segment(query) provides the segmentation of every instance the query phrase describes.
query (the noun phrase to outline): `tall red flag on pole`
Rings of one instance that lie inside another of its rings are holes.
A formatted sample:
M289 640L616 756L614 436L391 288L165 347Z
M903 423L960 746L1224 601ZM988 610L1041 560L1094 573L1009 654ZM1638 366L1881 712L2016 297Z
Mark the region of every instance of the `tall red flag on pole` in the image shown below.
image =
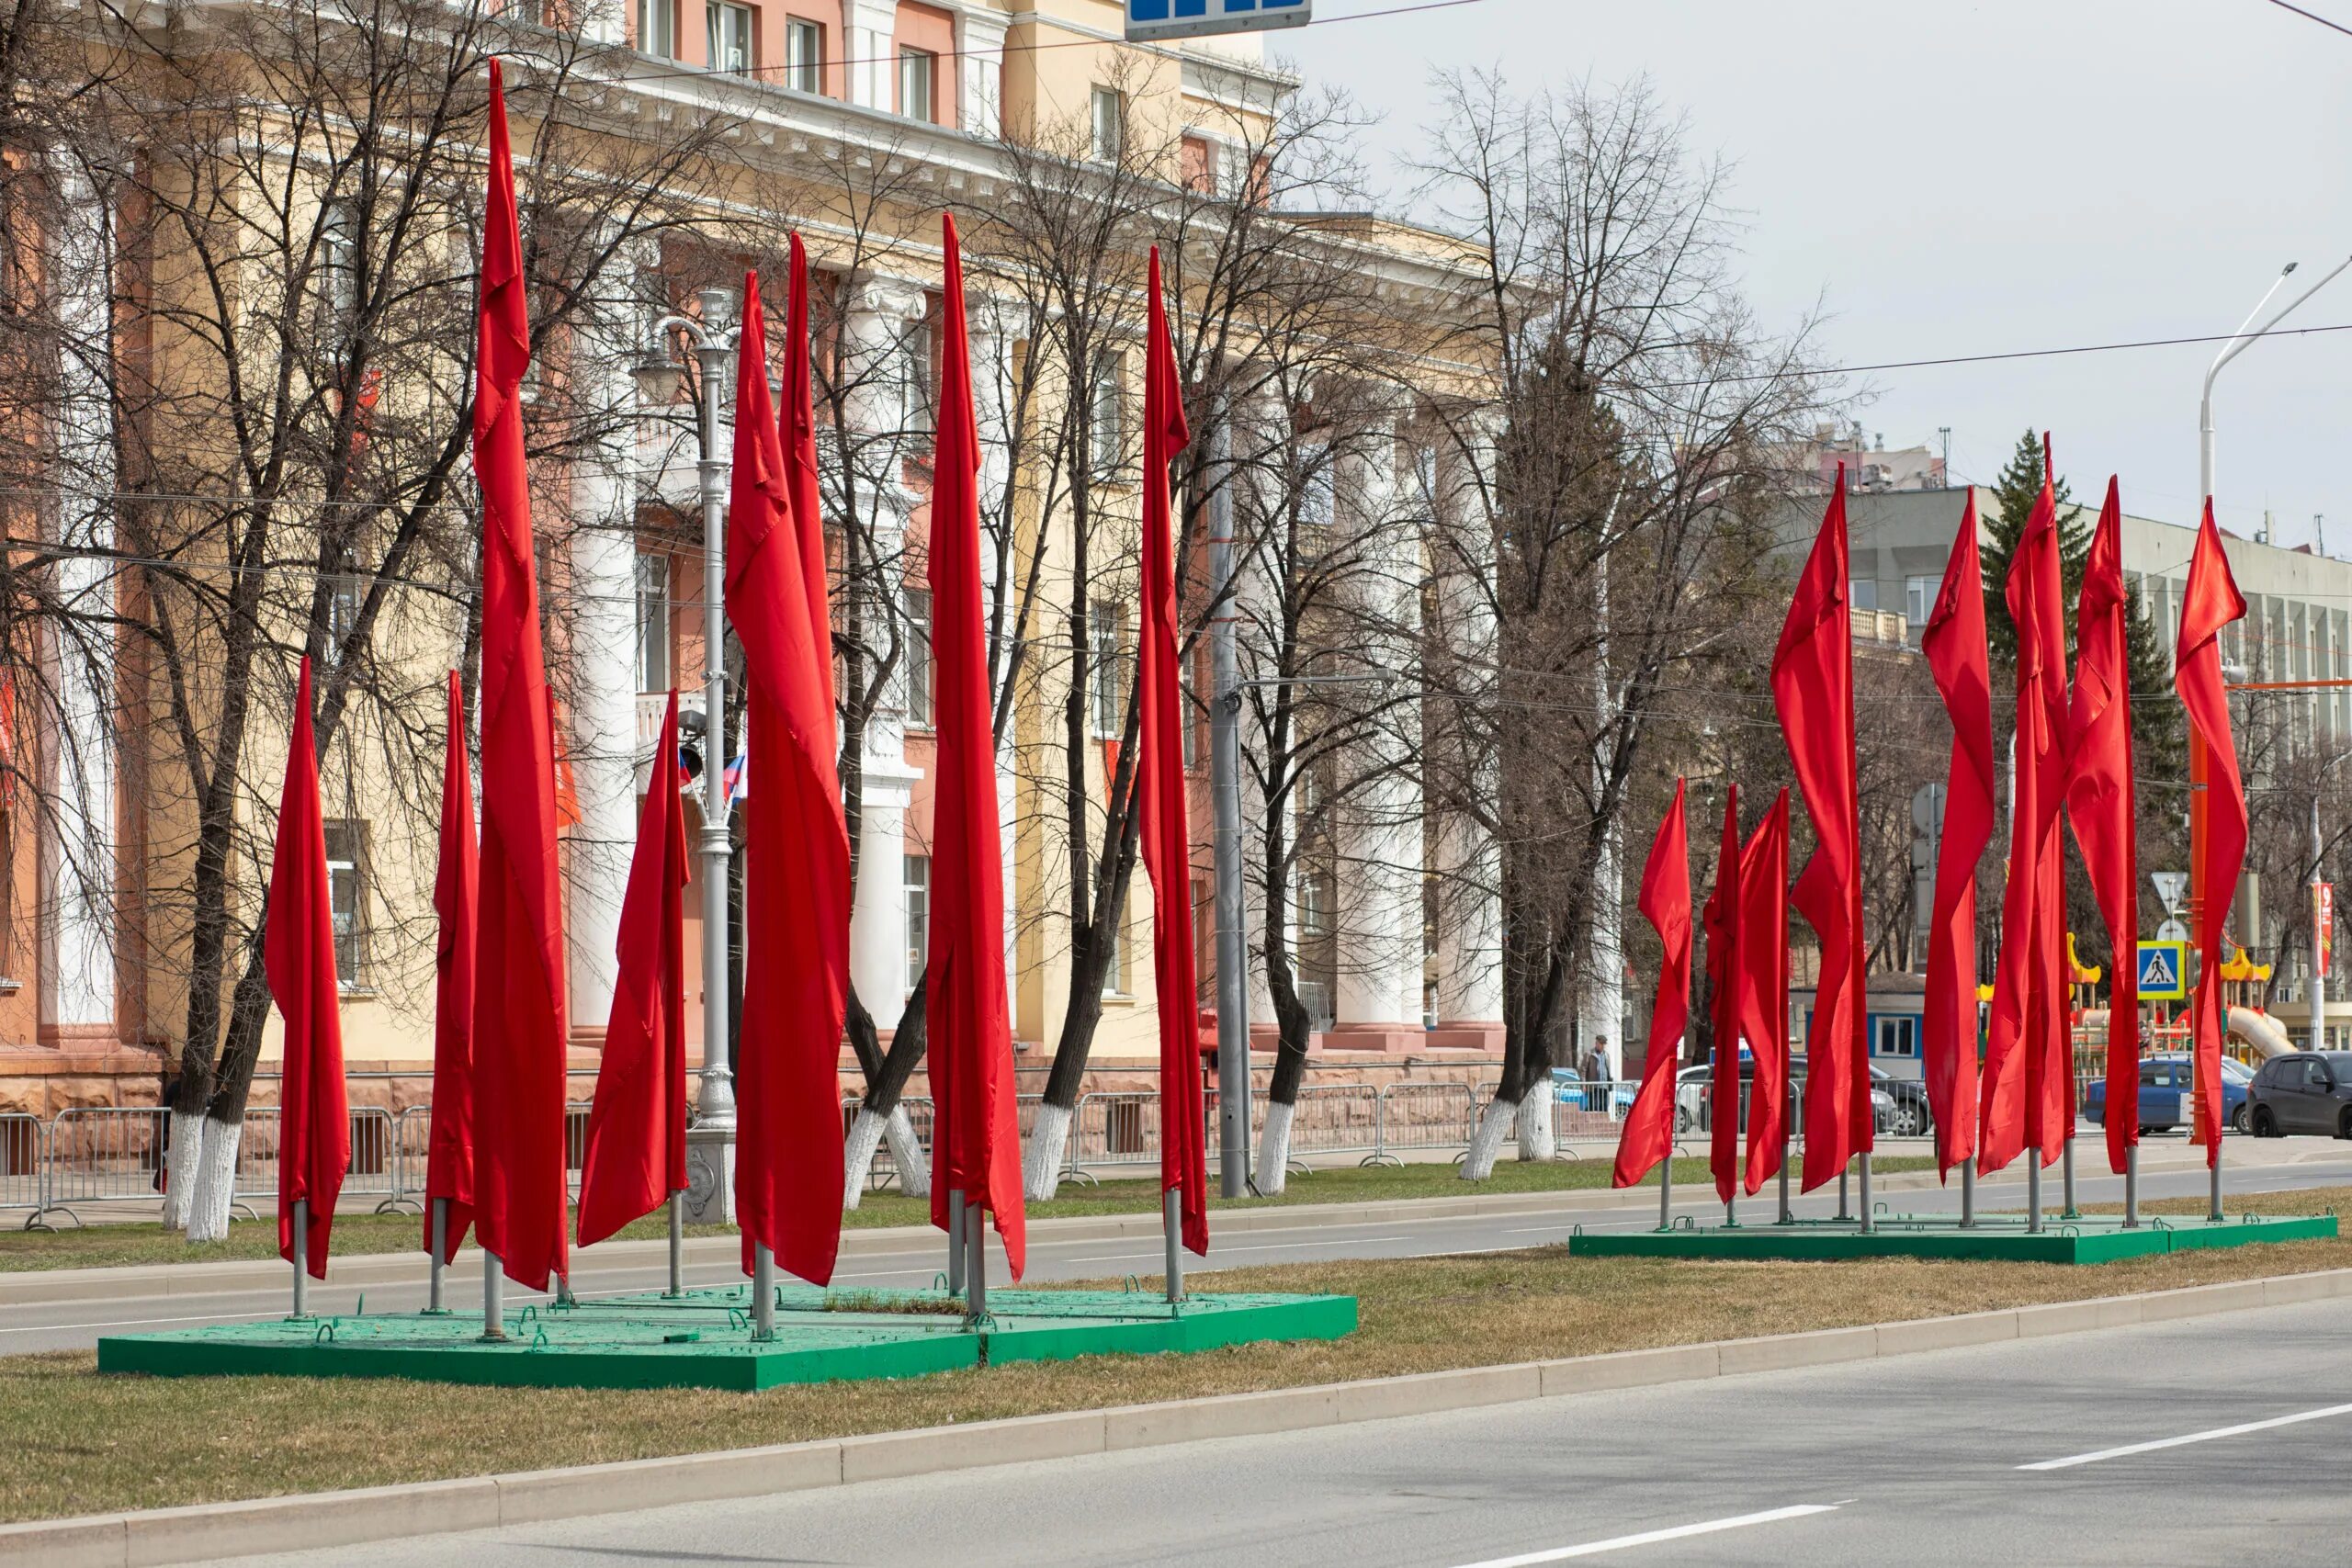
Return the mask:
M2070 721L2071 741L2066 793L2067 813L2109 937L2111 959L2105 1132L2111 1169L2121 1175L2138 1136L2139 1037L2138 1024L2136 826L2129 684L2129 604L2121 561L2120 491L2112 477L2087 560L2076 610L2076 669Z
M567 1270L565 1077L568 1027L564 938L559 875L554 749L540 622L519 389L531 355L521 245L500 63L491 61L490 147L472 427L473 459L482 506L481 676L482 798L475 1002L476 1228L481 1243L517 1282L541 1292Z
M1741 1079L1738 1056L1740 1009L1740 841L1736 783L1728 790L1713 886L1704 909L1713 1043L1710 1166L1720 1201L1730 1202L1739 1179L1737 1138Z
M2193 726L2192 745L2203 749L2205 833L2196 870L2201 894L2195 913L2200 967L2191 1002L2195 1105L2192 1142L2207 1147L2209 1166L2218 1166L2222 1134L2220 1060L2224 1021L2220 992L2223 931L2245 856L2248 829L2247 807L2227 704L2218 638L2223 626L2243 617L2247 606L2233 580L2208 497L2184 594L2176 660L2175 686Z
M1640 886L1638 906L1659 937L1663 955L1650 1021L1643 1079L1625 1121L1612 1171L1612 1187L1632 1187L1671 1153L1679 1047L1688 1029L1692 941L1692 898L1689 873L1684 780L1678 779L1675 794L1650 850Z
M325 1279L334 1216L351 1152L341 1033L334 924L312 722L311 664L301 660L272 865L264 959L270 991L285 1023L279 1134L278 1229L281 1258L295 1260L295 1205L306 1202L305 1261L310 1275Z
M2017 727L2014 738L2011 841L1993 1009L1981 1092L1980 1165L1987 1172L1999 1169L2029 1145L2037 1149L2045 1167L2059 1158L2071 1126L2074 1102L2064 946L2064 874L2060 817L2065 781L2067 705L2062 576L2054 501L2045 442L2045 479L2018 542L2006 580L2005 597L2017 634Z
M1179 1190L1183 1245L1197 1254L1207 1254L1205 1137L1191 898L1191 856L1182 740L1186 718L1180 682L1170 466L1191 440L1166 313L1159 249L1150 253L1142 511L1142 622L1138 650L1140 831L1142 854L1153 888L1155 988L1159 1027L1163 1191Z
M447 719L438 864L432 899L436 913L435 1049L423 1246L432 1250L433 1206L437 1200L447 1202L442 1263L453 1261L473 1218L474 1174L471 1030L473 1022L478 871L472 793L459 672L448 674Z
M1977 866L1997 820L1989 667L1977 511L1972 487L1921 644L1953 730L1932 899L1921 1055L1941 1179L1976 1153L1978 1097L1977 964L1975 933Z
M935 1155L932 1190L933 1224L945 1229L949 1192L991 1212L1014 1280L1021 1278L1026 1257L1021 1158L1003 953L1003 891L979 553L979 458L959 244L952 215L944 219L946 316L928 570L933 599L936 756L932 891L928 941L930 1060L934 1099Z
M577 1221L579 1245L591 1246L661 1206L686 1186L685 1130L688 1111L684 1024L686 970L683 931L684 891L690 874L678 761L678 694L673 687L669 697L620 911L616 984L587 1129Z
M839 1249L843 1176L838 1066L847 994L850 905L849 848L837 771L829 623L811 622L825 589L803 581L803 538L821 520L795 519L786 451L769 391L763 317L757 276L746 274L738 355L737 428L726 558L726 610L744 650L749 750L760 759L758 778L745 798L745 976L737 1083L740 1134L736 1186L745 1272L752 1272L755 1245L766 1245L783 1268L817 1284L830 1281Z
M1742 852L1740 864L1739 1031L1748 1043L1754 1062L1747 1120L1745 1190L1752 1196L1781 1168L1785 1148L1789 1053L1788 858L1790 818L1789 795L1785 787Z
M1770 682L1796 780L1815 830L1815 847L1795 884L1790 902L1815 931L1820 942L1820 976L1808 1039L1803 1188L1807 1192L1838 1176L1853 1154L1873 1147L1873 1122L1865 1038L1867 946L1863 922L1844 467L1841 463L1823 525L1800 579L1771 663Z

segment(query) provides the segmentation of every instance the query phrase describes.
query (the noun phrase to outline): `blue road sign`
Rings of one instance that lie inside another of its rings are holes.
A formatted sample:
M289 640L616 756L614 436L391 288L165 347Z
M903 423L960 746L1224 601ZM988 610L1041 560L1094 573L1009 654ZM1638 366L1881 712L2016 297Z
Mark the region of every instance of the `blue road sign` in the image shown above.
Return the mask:
M1125 38L1131 42L1305 25L1310 20L1311 0L1126 0Z
M2138 995L2142 1000L2179 1000L2188 998L2188 943L2177 942L2143 942L2138 944L2137 956Z

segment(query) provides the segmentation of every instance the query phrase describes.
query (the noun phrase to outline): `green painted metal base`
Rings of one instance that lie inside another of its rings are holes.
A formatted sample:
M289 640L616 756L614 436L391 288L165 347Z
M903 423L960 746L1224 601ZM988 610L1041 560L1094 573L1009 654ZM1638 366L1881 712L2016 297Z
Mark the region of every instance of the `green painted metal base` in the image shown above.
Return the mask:
M1831 1260L1898 1257L2095 1265L2173 1251L2337 1236L2335 1216L2262 1217L2248 1215L2216 1223L2200 1218L2145 1216L2137 1228L2124 1229L2120 1214L2046 1219L2042 1232L2028 1232L2022 1213L1982 1216L1976 1225L1963 1230L1951 1215L1883 1215L1867 1235L1853 1222L1821 1221L1572 1235L1568 1247L1573 1255L1730 1260Z
M274 1375L379 1377L505 1386L628 1388L694 1387L748 1392L805 1382L905 1377L978 1365L1112 1353L1193 1352L1252 1341L1341 1338L1358 1325L1354 1297L1202 1293L1174 1307L1157 1295L1131 1292L990 1290L988 1318L969 1325L957 1299L931 1293L779 1287L775 1338L752 1340L748 1285L668 1297L656 1293L586 1300L570 1307L536 1303L505 1314L506 1341L483 1342L478 1314L435 1316L421 1313L242 1324L101 1338L99 1371L162 1375Z

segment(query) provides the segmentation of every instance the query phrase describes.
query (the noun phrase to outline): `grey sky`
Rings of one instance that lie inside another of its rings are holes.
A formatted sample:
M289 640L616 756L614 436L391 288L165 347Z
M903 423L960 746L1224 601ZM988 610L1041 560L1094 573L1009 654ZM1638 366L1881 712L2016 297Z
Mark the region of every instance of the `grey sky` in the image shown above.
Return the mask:
M2352 254L2352 193L2344 177L2352 39L2256 0L1482 0L1450 10L1308 28L1275 38L1272 51L1386 116L1372 149L1388 169L1412 156L1431 104L1430 71L1503 64L1516 85L1646 74L1691 118L1693 145L1736 163L1735 201L1749 214L1749 292L1770 320L1792 321L1818 297L1831 314L1822 344L1840 364L2229 332L2289 259L2302 263L2290 289ZM1861 422L1893 445L1935 444L1949 424L1957 477L1989 479L2029 423L2048 428L2077 498L2094 499L2115 470L2131 512L2193 521L2198 389L2211 347L2178 347L2005 365L1884 372ZM2308 541L2314 512L2327 514L2330 552L2352 556L2352 333L2256 344L2222 374L2217 395L2219 516L2247 535L2273 509L2278 543ZM2352 271L2290 319L2301 325L2352 323ZM1319 17L1385 7L1396 0L1318 0ZM2352 0L2297 0L2351 27Z

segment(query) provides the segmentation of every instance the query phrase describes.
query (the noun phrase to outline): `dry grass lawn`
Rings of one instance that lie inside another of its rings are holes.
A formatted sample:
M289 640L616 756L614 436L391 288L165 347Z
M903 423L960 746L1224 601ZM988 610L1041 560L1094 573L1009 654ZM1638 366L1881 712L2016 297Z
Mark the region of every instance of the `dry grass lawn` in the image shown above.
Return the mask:
M1716 1263L1573 1258L1556 1247L1514 1255L1271 1267L1198 1275L1198 1287L1356 1293L1363 1328L1347 1342L1250 1346L1189 1357L1106 1358L949 1373L898 1382L815 1386L755 1394L496 1390L356 1380L99 1378L88 1354L0 1358L0 1429L10 1433L13 1460L0 1481L0 1517L54 1517L636 1458L1056 1411L1945 1314L2258 1276L2352 1267L2352 1239L2199 1252L2091 1268L1967 1262ZM2344 1207L2352 1188L2256 1196L2231 1206L2280 1213Z

